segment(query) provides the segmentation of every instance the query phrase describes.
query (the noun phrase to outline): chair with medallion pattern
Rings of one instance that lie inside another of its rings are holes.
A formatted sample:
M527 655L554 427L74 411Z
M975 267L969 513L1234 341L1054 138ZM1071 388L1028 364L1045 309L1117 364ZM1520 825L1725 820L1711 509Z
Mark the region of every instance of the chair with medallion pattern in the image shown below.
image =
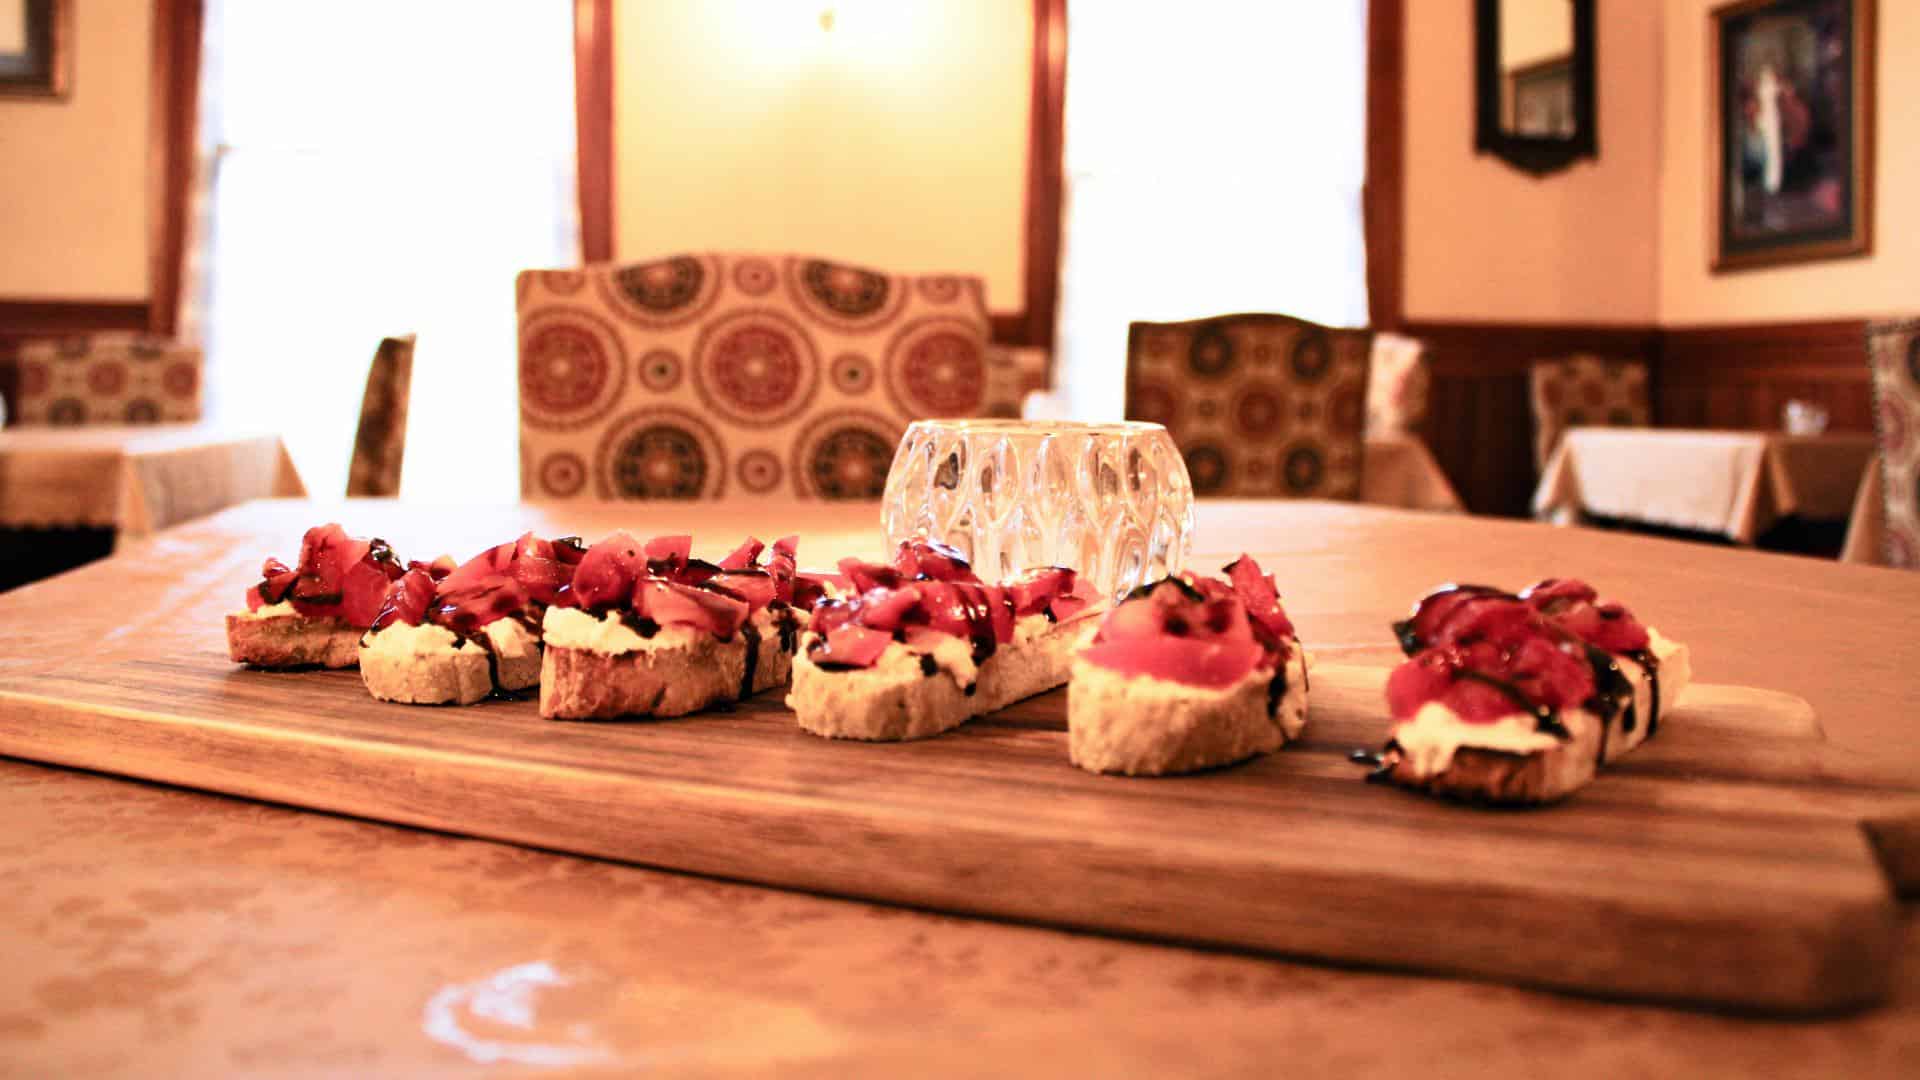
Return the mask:
M1884 500L1883 557L1885 565L1920 570L1920 317L1868 324L1867 342L1875 404L1876 429Z
M1576 354L1562 358L1536 361L1530 368L1530 396L1535 426L1535 469L1543 468L1566 428L1577 426L1649 426L1651 422L1647 367L1642 361L1610 359L1588 354Z
M399 493L409 409L411 374L416 338L411 334L384 338L378 347L368 374L349 470L347 495L351 497L396 497Z
M8 423L33 426L110 425L194 422L201 417L202 350L195 344L140 334L105 333L87 337L22 341L16 354L14 397Z
M1371 330L1330 328L1285 315L1237 314L1170 323L1134 322L1129 331L1126 382L1126 416L1164 424L1185 458L1195 493L1201 496L1356 498L1360 495Z
M641 262L522 272L517 281L522 492L526 498L878 498L905 425L918 418L985 415L1007 393L995 381L1024 380L1019 365L989 363L989 321L980 279L953 275L902 276L799 256L698 254Z

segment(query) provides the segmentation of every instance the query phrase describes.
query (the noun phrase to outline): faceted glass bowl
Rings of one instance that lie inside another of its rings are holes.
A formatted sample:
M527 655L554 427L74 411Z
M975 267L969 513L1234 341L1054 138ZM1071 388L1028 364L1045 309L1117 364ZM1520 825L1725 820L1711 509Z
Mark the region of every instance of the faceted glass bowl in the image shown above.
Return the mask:
M1058 565L1074 568L1102 594L1114 600L1140 584L1180 570L1192 553L1193 493L1185 462L1161 424L997 420L922 420L908 427L891 465L882 506L882 523L889 551L905 538L924 537L947 543L967 555L982 579L1000 580L1035 566Z

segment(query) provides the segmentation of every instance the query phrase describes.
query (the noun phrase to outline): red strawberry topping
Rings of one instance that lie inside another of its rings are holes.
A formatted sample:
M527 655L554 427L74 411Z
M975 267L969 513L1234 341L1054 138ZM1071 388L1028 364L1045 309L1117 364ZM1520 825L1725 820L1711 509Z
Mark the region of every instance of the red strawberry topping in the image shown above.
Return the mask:
M292 570L272 558L263 565L262 581L247 592L249 611L286 600L298 613L313 618L338 617L359 628L370 626L382 607L389 584L405 571L385 541L350 538L337 523L310 528L304 536L298 566Z

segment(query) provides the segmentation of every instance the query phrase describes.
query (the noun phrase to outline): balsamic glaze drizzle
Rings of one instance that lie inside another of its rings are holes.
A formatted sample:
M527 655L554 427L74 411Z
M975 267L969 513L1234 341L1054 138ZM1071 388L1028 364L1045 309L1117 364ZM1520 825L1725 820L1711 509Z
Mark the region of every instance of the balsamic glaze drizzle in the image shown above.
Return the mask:
M742 624L741 633L745 646L744 666L739 696L745 698L752 695L754 678L759 658L761 635L758 629L749 621Z

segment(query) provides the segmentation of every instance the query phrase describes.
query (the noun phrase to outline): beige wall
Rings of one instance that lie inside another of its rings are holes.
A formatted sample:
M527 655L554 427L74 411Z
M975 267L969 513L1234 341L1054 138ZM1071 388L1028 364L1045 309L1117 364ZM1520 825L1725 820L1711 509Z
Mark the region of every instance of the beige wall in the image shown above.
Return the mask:
M1877 120L1873 254L1866 256L1787 267L1714 274L1708 269L1714 224L1709 168L1709 11L1718 0L1671 0L1665 20L1666 54L1663 105L1666 118L1660 182L1660 321L1667 324L1773 321L1920 311L1920 110L1913 104L1920 99L1920 4L1910 0L1880 0L1876 92Z
M994 310L1018 309L1023 289L1031 24L1029 0L948 0L913 4L874 0L804 4L781 0L663 0L617 5L615 17L615 257L633 259L684 250L750 250L819 254L901 271L944 270L982 275ZM835 28L825 32L817 19L827 7L835 12Z
M147 298L147 146L152 5L142 0L74 3L76 48L71 65L71 93L64 103L0 99L0 248L0 298L23 299L139 300Z
M1405 309L1409 319L1645 323L1655 319L1659 300L1658 202L1662 20L1659 0L1608 0L1598 23L1599 157L1539 180L1474 150L1473 5L1471 0L1409 0L1405 7Z

